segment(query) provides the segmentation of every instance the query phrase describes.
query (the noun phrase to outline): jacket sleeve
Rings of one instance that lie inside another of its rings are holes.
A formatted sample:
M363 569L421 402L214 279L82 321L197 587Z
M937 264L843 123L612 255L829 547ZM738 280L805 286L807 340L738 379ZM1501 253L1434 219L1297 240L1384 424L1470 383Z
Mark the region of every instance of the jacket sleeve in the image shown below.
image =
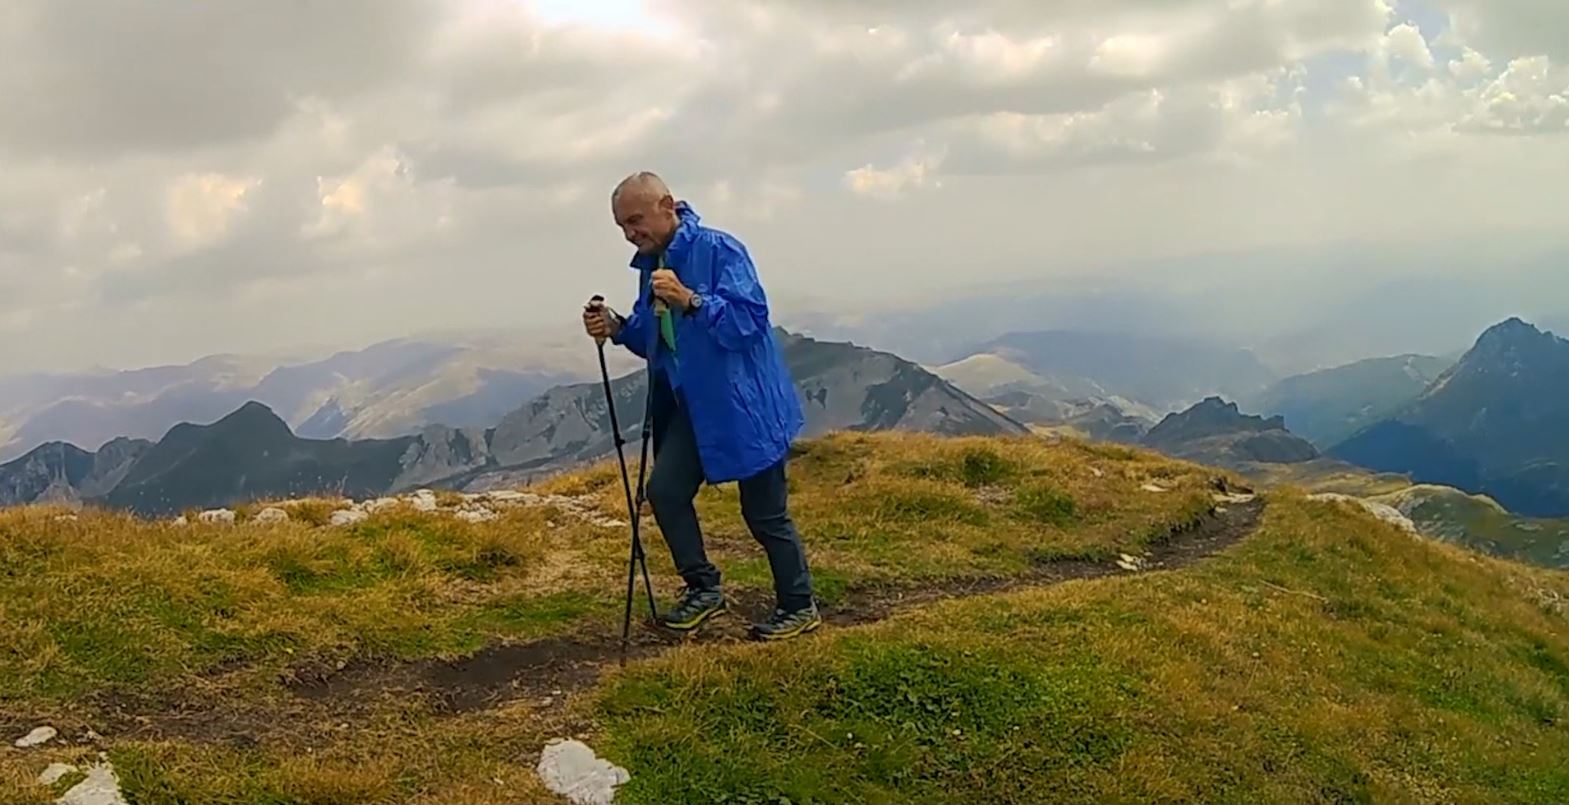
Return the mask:
M768 326L768 311L765 294L756 274L754 263L742 245L726 239L718 239L712 244L714 265L713 282L695 316L698 322L708 329L722 348L731 351L742 351L753 341L762 336Z
M611 342L625 347L640 358L647 359L650 332L649 328L652 317L648 299L645 294L640 292L631 312L626 318L620 330L611 337Z

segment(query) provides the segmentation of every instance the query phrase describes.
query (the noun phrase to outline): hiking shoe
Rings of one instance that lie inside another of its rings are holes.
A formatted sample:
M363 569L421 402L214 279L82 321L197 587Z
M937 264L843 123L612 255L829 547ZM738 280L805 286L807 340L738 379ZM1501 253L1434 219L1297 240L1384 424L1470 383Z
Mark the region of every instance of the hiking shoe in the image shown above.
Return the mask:
M727 605L722 591L716 587L707 589L687 587L674 608L662 614L660 619L663 626L676 631L691 631L710 618L726 610Z
M764 623L753 625L751 632L754 639L768 641L790 639L814 630L823 624L818 608L815 603L789 613L781 609L776 609L772 617Z

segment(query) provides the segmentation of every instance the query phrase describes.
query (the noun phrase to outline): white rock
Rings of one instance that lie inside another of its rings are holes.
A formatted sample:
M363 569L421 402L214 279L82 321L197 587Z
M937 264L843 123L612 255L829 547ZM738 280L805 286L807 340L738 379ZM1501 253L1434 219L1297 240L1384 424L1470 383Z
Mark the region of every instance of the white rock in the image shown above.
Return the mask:
M92 765L88 770L86 779L74 786L56 801L56 805L129 805L120 790L118 779L111 766L106 763Z
M185 526L189 524L188 518L184 515L182 515L172 521L172 525L179 526Z
M431 512L437 510L438 504L436 496L431 490L425 489L417 490L412 499L413 506L417 511L426 512Z
M1097 478L1103 478L1105 474L1103 471L1098 468L1093 468L1092 466L1091 471L1092 475Z
M1143 557L1137 557L1124 553L1119 556L1117 564L1124 570L1132 572L1137 572L1145 569L1147 562Z
M1214 502L1225 504L1243 504L1251 502L1256 499L1256 495L1250 494L1239 494L1217 493L1213 495Z
M235 512L226 508L204 511L198 517L199 521L206 523L224 523L231 524L235 522L236 516Z
M357 509L347 509L333 512L329 520L330 525L335 526L345 526L355 524L366 520L370 517L365 511Z
M30 748L38 746L53 740L58 734L57 730L50 726L41 726L31 731L28 735L16 740L14 744L17 748Z
M1398 510L1388 505L1347 495L1335 493L1323 493L1310 496L1310 500L1333 502L1347 502L1357 504L1378 518L1407 532L1414 535L1419 534L1418 528L1412 520Z
M51 786L67 775L77 771L77 767L68 764L60 763L52 763L37 778L38 785Z
M464 509L457 512L455 516L459 519L472 523L478 523L485 522L496 519L497 515L488 509L482 508L474 509Z
M366 501L358 507L359 510L370 513L374 513L387 508L393 507L398 505L400 501L395 498L377 498L377 499Z
M1142 487L1143 491L1154 493L1163 493L1169 491L1166 489L1153 483L1147 483Z
M275 507L268 507L259 512L252 520L257 523L278 523L287 522L291 519L289 515L285 510Z
M513 490L494 490L483 494L483 496L494 502L521 502L530 496L525 493Z
M597 757L589 747L579 741L558 739L549 743L542 752L537 771L543 783L552 791L567 798L575 805L609 805L613 802L616 787L630 781L630 774L626 770Z

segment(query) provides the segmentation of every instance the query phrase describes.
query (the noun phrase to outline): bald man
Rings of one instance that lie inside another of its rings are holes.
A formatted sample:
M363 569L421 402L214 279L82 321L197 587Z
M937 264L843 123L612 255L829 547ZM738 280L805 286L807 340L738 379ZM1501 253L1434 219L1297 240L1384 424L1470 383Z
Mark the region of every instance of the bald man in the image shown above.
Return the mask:
M592 338L621 345L651 364L654 463L648 481L648 498L675 565L687 585L676 606L660 616L666 628L688 632L726 609L720 573L707 557L693 500L702 485L737 481L744 521L767 555L775 587L776 607L772 617L751 627L754 638L765 640L789 639L821 626L802 540L788 511L786 469L789 446L805 424L796 390L773 333L765 295L746 247L731 234L704 226L687 202L676 202L661 178L647 172L630 175L615 188L611 200L613 219L636 250L630 265L640 272L640 292L629 317L592 302L584 310L585 329Z

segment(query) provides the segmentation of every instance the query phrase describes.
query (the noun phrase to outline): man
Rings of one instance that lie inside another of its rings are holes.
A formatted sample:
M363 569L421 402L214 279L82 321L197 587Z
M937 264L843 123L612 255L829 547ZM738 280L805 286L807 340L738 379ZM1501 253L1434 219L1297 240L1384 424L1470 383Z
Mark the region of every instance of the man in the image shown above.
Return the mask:
M621 345L651 363L655 457L646 493L676 567L687 586L676 606L660 618L668 628L689 632L727 608L718 570L707 558L693 500L702 485L737 481L744 521L766 553L773 577L777 606L771 619L752 627L753 637L766 640L788 639L815 629L821 624L802 541L788 511L786 469L788 448L805 423L794 385L772 331L766 297L746 248L732 235L703 225L688 203L676 202L660 177L644 171L624 179L612 193L612 213L626 240L637 248L630 265L640 272L640 292L629 317L592 302L584 310L585 329L592 338Z

